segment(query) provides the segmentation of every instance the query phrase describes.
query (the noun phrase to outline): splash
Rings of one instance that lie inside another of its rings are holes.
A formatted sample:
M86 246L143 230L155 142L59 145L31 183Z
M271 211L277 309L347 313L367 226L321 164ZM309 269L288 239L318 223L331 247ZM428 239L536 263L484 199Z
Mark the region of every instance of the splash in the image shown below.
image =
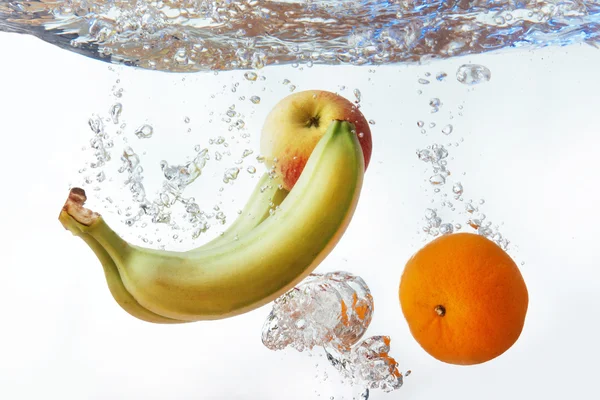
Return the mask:
M390 392L401 388L403 384L403 375L398 369L398 364L396 360L389 355L391 339L387 336L373 336L362 341L348 352L344 353L337 353L331 349L326 349L327 358L332 365L340 372L342 376L348 379L354 384L365 387L368 389L380 389L385 392Z
M323 347L328 360L338 371L343 378L348 380L352 385L363 389L364 398L368 398L369 389L379 389L388 392L401 388L403 381L403 375L398 369L398 363L389 355L391 339L387 336L375 336L361 340L371 321L374 308L373 298L368 287L362 278L346 272L339 271L325 274L312 274L299 285L276 300L272 310L263 327L262 340L264 345L271 350L281 350L289 346L299 351L311 350L317 347Z
M59 0L50 2L38 0L1 0L0 5L0 31L30 34L68 50L106 61L165 71L182 72L209 70L256 69L275 64L337 64L370 65L420 61L480 53L512 47L540 47L585 42L596 46L600 38L600 4L597 0L587 1L526 0L518 2L510 0L296 0L278 1L258 0L218 1L198 0L138 0L126 1L104 0Z
M299 285L276 300L267 320L264 325L262 339L265 346L272 350L280 350L289 346L299 351L310 350L317 346L330 346L347 350L360 339L366 331L371 321L374 307L369 288L361 278L345 272L334 272L323 275L313 273Z

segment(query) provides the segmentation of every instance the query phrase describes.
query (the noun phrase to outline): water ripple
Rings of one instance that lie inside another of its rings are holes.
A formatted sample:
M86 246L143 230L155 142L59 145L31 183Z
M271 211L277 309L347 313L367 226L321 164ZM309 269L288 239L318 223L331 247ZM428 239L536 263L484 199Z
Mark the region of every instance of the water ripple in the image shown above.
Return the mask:
M0 31L30 34L66 49L113 63L123 63L149 69L177 72L261 68L267 65L299 63L373 65L419 61L480 53L512 47L541 47L585 42L596 46L600 40L600 0L522 0L291 0L279 1L257 0L173 0L151 1L98 0L16 1L0 0Z

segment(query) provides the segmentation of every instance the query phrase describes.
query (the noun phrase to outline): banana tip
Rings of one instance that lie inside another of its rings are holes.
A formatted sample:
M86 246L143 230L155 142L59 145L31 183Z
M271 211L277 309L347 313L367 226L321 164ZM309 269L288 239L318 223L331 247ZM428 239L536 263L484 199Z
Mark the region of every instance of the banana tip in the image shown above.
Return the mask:
M90 226L92 224L99 218L99 214L83 207L87 199L85 191L81 188L75 187L70 190L69 195L61 211L65 212L79 223L86 226Z

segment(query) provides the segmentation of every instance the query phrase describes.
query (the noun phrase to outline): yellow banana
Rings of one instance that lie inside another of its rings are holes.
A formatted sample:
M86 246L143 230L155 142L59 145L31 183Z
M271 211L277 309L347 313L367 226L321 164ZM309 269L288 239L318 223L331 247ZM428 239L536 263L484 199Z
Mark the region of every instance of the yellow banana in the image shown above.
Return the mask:
M192 251L204 251L209 248L215 247L233 240L237 240L242 236L257 226L267 218L281 203L286 197L288 192L272 179L268 173L265 173L258 182L254 190L240 215L225 232L211 241Z
M76 235L92 237L108 255L118 270L123 286L143 308L155 314L181 321L192 321L225 318L246 312L268 303L302 280L328 255L340 239L351 219L358 201L363 180L364 166L362 151L352 125L348 122L334 121L313 151L297 183L280 205L280 209L249 230L238 234L237 240L228 240L188 252L173 252L147 249L129 244L118 236L98 214L84 208L82 199L72 195L73 201L67 202L61 214L61 222Z
M268 217L274 208L278 206L287 194L286 190L278 187L279 185L273 182L269 174L265 173L258 182L255 189L241 214L231 226L222 234L199 248L201 250L234 240L257 226ZM103 247L91 235L79 235L94 252L103 267L107 284L114 299L127 313L143 321L160 324L173 324L187 322L165 317L154 313L141 306L125 288L122 281L116 265ZM83 204L86 200L85 193L74 189L67 204L79 203ZM68 212L62 211L58 219L69 229L74 227ZM74 228L74 235L80 233L79 229Z

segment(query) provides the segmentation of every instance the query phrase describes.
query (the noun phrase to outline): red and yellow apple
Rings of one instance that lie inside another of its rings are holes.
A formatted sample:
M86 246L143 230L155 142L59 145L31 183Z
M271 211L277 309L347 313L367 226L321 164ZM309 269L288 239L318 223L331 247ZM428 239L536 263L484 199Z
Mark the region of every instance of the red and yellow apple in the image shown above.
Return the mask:
M325 134L331 121L336 120L344 120L353 123L362 149L366 169L370 160L372 148L372 139L368 122L355 104L340 95L331 92L318 90L309 90L292 94L283 99L271 110L266 119L262 129L260 146L261 154L265 159L268 168L274 168L285 189L291 190L301 174L308 159L320 138Z

